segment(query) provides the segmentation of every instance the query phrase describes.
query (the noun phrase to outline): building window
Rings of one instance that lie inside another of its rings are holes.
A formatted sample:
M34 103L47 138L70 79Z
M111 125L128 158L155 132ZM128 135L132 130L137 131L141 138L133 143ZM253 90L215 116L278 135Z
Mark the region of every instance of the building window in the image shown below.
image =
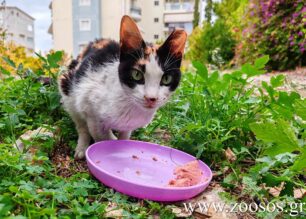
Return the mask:
M33 31L33 29L32 25L28 25L27 28L28 31L31 32Z
M80 31L90 31L91 29L91 20L89 19L80 19L79 22L79 27Z
M131 0L131 6L132 8L136 6L136 1L135 0Z
M25 39L25 35L23 34L19 34L19 36L21 39Z
M159 1L157 0L155 2L154 0L154 5L157 6L159 6Z
M27 37L27 41L33 43L31 42L35 42L34 41L33 37Z
M156 23L159 22L159 18L154 18L154 22Z
M154 39L159 39L159 35L157 34L155 34L154 37Z
M79 6L90 6L91 4L91 0L79 0Z

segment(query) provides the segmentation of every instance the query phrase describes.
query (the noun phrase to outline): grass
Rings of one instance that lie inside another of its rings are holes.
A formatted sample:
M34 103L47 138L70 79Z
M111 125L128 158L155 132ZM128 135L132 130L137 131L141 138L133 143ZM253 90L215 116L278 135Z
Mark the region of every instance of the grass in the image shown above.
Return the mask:
M276 90L284 83L285 78L282 74L272 77L270 83L263 82L261 86L253 86L251 82L253 77L264 73L264 66L270 60L266 56L257 60L252 64L245 64L238 70L222 75L217 71L209 73L203 65L197 62L193 63L194 68L184 73L181 86L168 104L158 112L153 122L148 127L134 131L133 138L136 139L166 144L194 155L208 163L215 172L215 181L223 186L225 192L221 195L231 201L245 201L265 204L269 202L289 202L304 203L306 197L298 199L294 197L294 190L305 188L305 169L306 165L305 140L305 115L306 101L297 93ZM107 216L114 208L120 209L120 214L127 218L149 218L157 215L163 218L175 218L170 205L155 202L138 200L121 194L101 185L83 168L79 168L73 160L71 150L75 147L77 135L70 119L61 107L56 84L56 79L63 69L59 65L62 55L59 51L45 57L39 56L43 64L39 70L33 71L11 61L7 56L3 59L13 68L15 72L1 71L5 75L0 82L0 176L0 218L19 218L99 218ZM20 153L14 146L16 139L27 130L33 130L39 127L44 127L56 135L52 138L41 134L31 141L22 141L26 148ZM254 216L260 218L287 217L289 213L256 212ZM270 188L280 187L281 192L275 197L269 193ZM69 164L64 174L58 166L66 163ZM235 156L230 160L224 151L231 151ZM47 79L47 85L42 84ZM64 152L60 148L66 148Z

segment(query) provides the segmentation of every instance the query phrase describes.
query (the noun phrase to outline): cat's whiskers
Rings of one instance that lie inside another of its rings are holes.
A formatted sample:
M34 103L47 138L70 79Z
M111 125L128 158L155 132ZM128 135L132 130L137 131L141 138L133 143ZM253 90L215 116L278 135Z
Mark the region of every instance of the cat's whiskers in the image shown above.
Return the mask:
M165 69L165 72L173 70L179 70L181 68L172 68L168 69Z
M164 65L165 67L167 65L170 53L170 51L168 51Z
M170 57L168 61L165 65L165 69L169 67L167 66L171 66L174 62L175 64L175 60L176 62L177 60L174 55L170 54Z
M144 102L138 98L134 97L133 96L133 100L137 103L141 105L144 105Z
M180 59L177 59L173 60L170 64L169 62L168 66L166 66L165 68L166 70L169 65L170 66L179 61L182 61Z
M130 55L136 62L138 59L132 52L130 52L126 54ZM136 53L136 55L137 55L137 54Z
M136 54L137 54L139 60L143 58L144 56L143 50L136 50Z

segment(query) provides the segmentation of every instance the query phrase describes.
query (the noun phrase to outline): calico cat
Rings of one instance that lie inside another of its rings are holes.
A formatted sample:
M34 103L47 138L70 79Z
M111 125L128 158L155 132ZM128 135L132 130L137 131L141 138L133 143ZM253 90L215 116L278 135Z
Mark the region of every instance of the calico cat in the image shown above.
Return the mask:
M129 16L124 16L121 21L120 34L120 44L111 40L101 39L90 43L81 55L78 56L77 60L73 60L69 66L67 72L62 75L59 80L59 89L61 94L64 107L75 123L78 134L78 141L75 153L75 158L80 159L84 157L86 149L90 143L91 137L96 141L112 139L117 139L111 130L119 131L118 139L129 139L132 131L148 124L152 119L157 109L166 103L172 93L179 84L181 76L180 67L187 35L183 30L174 30L160 48L145 43L134 21Z

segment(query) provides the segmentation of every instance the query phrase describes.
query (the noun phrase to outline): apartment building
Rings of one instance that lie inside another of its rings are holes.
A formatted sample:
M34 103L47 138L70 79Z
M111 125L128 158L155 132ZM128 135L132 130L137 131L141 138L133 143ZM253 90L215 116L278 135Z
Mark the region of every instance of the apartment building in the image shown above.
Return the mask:
M52 36L55 50L64 50L69 54L75 56L85 47L88 42L100 37L119 40L119 26L121 18L124 14L130 15L136 22L141 21L141 9L137 4L137 0L111 0L113 1L105 0L52 0L49 6L52 16L52 22L48 31Z
M16 7L4 6L0 6L0 29L4 30L6 33L6 41L9 42L13 41L15 44L20 45L25 47L29 53L33 52L35 48L34 31L34 23L35 19L25 12L20 9Z
M163 40L165 36L163 31L164 27L164 18L163 20L164 12L164 8L165 0L140 0L140 2L142 13L142 17L138 25L142 28L143 32L143 36L146 41L150 42L154 42Z
M101 37L119 40L119 26L122 15L129 15L136 21L146 41L151 42L162 41L175 29L185 29L187 33L191 33L193 16L194 4L195 0L105 0L52 0L50 7L52 14L52 22L48 32L53 35L54 49L59 50L64 50L69 54L77 55L84 47L88 42Z
M151 42L160 41L164 40L174 29L184 29L189 35L192 31L193 27L192 20L193 22L193 16L195 0L140 0L141 2L142 15L143 15L139 25L143 27L144 31L144 35L146 40ZM202 1L200 1L200 8L202 8Z

